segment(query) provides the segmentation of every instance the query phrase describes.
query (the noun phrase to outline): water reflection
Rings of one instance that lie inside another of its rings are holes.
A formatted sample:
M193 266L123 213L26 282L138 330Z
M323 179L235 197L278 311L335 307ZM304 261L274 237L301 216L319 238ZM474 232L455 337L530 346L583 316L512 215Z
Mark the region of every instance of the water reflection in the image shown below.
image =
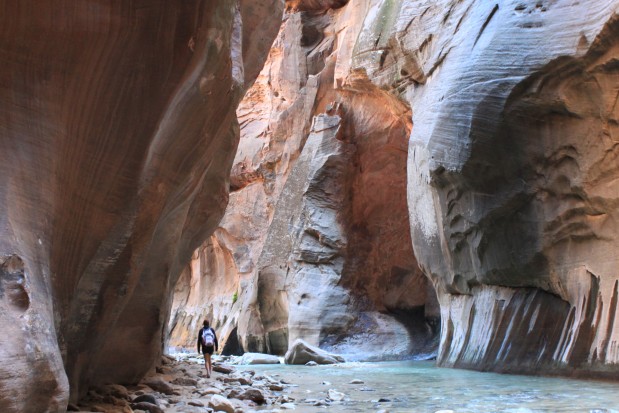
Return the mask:
M619 413L619 383L483 373L463 370L436 368L432 362L408 361L402 362L368 363L348 363L337 366L245 366L241 368L254 370L261 374L268 374L298 385L286 390L287 394L295 399L296 412L373 412L383 409L393 412L433 413L439 410L451 410L458 413ZM329 388L346 394L344 400L326 405L319 405L327 399ZM355 379L364 383L350 384Z

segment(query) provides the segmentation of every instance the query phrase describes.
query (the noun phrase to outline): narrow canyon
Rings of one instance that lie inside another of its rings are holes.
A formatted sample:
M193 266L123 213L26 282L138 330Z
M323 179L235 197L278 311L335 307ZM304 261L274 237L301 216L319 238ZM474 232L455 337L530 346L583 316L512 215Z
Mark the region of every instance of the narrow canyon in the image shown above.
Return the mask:
M503 1L447 0L171 0L167 1L73 0L50 2L0 0L0 293L0 412L63 412L98 385L138 383L170 349L195 351L197 334L205 318L216 328L222 354L265 353L283 356L298 339L353 361L435 359L438 366L510 373L573 376L619 380L619 274L616 255L619 239L619 0L509 0Z

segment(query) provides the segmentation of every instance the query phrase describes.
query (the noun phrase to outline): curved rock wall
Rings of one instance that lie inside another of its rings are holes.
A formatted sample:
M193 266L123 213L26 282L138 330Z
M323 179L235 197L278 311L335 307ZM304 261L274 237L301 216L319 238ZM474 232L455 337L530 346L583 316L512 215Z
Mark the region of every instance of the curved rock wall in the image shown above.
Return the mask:
M449 7L402 7L394 37L413 57L419 80L405 91L413 109L414 128L409 153L409 203L415 251L422 266L437 287L442 311L442 334L439 359L441 365L515 372L555 372L618 377L614 319L617 305L614 248L614 207L617 197L614 145L617 86L617 1L576 4L569 2L518 2L484 3L462 2ZM412 19L415 41L397 30Z
M241 141L232 171L230 203L221 224L209 243L220 246L221 250L203 249L194 262L220 262L232 257L234 269L217 272L235 283L215 281L211 290L203 291L202 302L178 310L176 321L171 323L171 346L193 346L193 337L205 317L213 320L223 339L230 337L246 350L282 354L297 337L347 354L351 357L381 358L398 357L424 351L431 352L433 332L425 317L438 318L433 290L419 269L411 247L406 200L406 154L412 114L402 100L379 90L361 74L351 71L351 56L369 6L363 2L290 1L284 23L263 72L240 106ZM178 304L191 294L188 282L200 278L202 283L214 274L193 274L180 282ZM336 73L346 74L336 83ZM239 300L232 303L235 291Z
M390 222L388 217L340 199L323 176L340 174L350 196L364 205L355 185L373 185L341 166L362 162L364 150L343 132L355 122L346 117L352 102L343 91L357 80L409 103L413 121L407 161L408 208L415 256L437 290L441 309L440 365L504 371L582 374L617 377L617 327L615 321L619 278L614 268L616 181L616 157L618 0L574 3L568 0L484 2L443 0L429 3L380 0L342 2L310 0L288 2L289 14L262 85L268 108L243 126L248 137L247 161L235 160L236 188L263 184L261 235L247 244L250 254L240 253L241 236L226 248L246 257L238 290L251 292L236 309L249 315L235 321L245 347L279 352L292 334L309 335L316 344L333 345L329 338L339 335L328 315L317 312L309 322L296 319L294 308L310 298L302 294L325 282L342 325L352 326L348 306L359 305L354 292L366 287L367 309L414 308L423 295L397 296L377 280L389 278L422 292L414 279L398 280L399 268L412 268L413 262L405 260L388 268L377 258L385 253L372 240L373 221ZM305 135L324 143L309 157L304 171L289 159L303 159ZM310 181L298 184L297 201L277 195L302 171ZM331 129L309 131L311 116L330 111L321 121L337 123ZM289 128L288 139L270 139L283 124ZM358 273L361 268L373 268L382 275L374 278ZM320 202L325 215L317 217L311 202ZM319 278L307 268L326 268ZM347 253L353 247L359 254L359 263ZM327 304L323 302L305 306L306 312ZM287 215L279 208L296 202ZM286 115L301 112L293 124ZM403 251L394 255L395 261L405 256ZM338 218L346 209L347 219ZM277 230L278 214L283 216Z
M0 72L0 205L0 320L5 329L0 345L0 410L4 412L65 411L69 395L74 399L93 383L137 381L161 354L163 329L169 314L171 290L192 252L218 224L227 201L228 175L239 135L235 109L243 93L256 76L279 25L283 4L276 0L258 6L249 1L169 1L144 4L122 1L4 2L0 16L0 56L3 63Z

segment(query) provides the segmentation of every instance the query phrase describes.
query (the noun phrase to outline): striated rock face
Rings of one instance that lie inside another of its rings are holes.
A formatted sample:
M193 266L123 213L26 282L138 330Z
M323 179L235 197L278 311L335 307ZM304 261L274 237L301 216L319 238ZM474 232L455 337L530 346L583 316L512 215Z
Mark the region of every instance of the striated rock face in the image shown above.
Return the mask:
M443 1L431 6L401 6L391 38L400 48L389 69L376 70L372 76L380 83L382 73L404 71L412 77L404 92L412 106L414 125L409 153L409 203L414 246L418 260L437 288L441 306L442 332L439 360L441 365L515 372L568 372L619 377L615 315L617 308L617 278L614 252L619 241L615 235L616 206L619 194L616 161L616 141L619 40L618 1L579 3L563 1L475 3Z
M203 318L211 318L226 343L226 351L265 351L282 355L297 337L346 355L348 359L400 357L432 349L433 332L425 318L438 317L433 290L419 269L412 250L406 202L406 155L412 115L402 100L375 87L362 72L351 70L352 53L368 7L360 2L287 2L289 11L263 71L240 105L241 141L232 171L230 204L219 228L194 258L193 268L217 266L216 272L189 273L177 286L176 311L171 323L171 345L191 346ZM193 295L190 284L211 285L201 291L202 302L194 302L188 307L180 304ZM346 76L336 81L337 72Z
M206 2L172 1L139 4L124 1L14 2L5 2L0 18L0 57L3 63L0 72L0 206L0 322L4 329L0 345L0 411L7 412L65 411L70 391L73 400L91 384L110 382L133 382L139 379L159 356L171 301L171 290L195 248L211 233L220 219L227 201L228 175L239 135L234 108L259 71L279 24L283 5L276 0L261 3L211 0Z
M232 316L220 328L234 332L244 348L282 352L290 341L302 335L313 344L337 347L343 332L354 335L368 311L374 330L379 323L372 311L418 308L425 303L423 282L413 276L413 254L394 247L408 236L403 231L391 239L389 228L397 228L397 189L386 196L388 176L401 183L399 176L384 168L383 158L397 171L397 156L365 144L362 137L392 118L401 134L411 131L408 116L414 121L408 149L407 176L409 218L416 259L438 292L441 316L440 365L515 372L570 373L616 377L618 328L614 320L618 305L619 275L615 269L617 181L616 146L619 34L618 2L522 1L490 2L459 1L411 2L380 0L339 2L306 0L287 2L289 13L267 66L245 102L265 102L250 110L241 105L242 133L247 139L235 161L232 183L238 194L239 209L229 208L222 226L239 281L238 291L246 292L242 300L220 307ZM394 201L372 204L374 192ZM252 209L261 216L256 222L240 211ZM243 232L250 229L254 236L245 241ZM361 96L371 101L356 105ZM386 331L396 331L390 320ZM388 261L379 259L391 251Z

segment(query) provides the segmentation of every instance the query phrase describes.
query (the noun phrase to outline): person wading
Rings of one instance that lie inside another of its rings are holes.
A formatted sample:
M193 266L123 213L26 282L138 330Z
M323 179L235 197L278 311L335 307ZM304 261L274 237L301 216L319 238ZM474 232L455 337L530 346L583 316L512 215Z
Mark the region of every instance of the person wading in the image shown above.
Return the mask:
M205 360L205 365L207 373L207 378L210 378L212 371L211 355L218 349L218 343L215 331L211 328L208 320L204 320L203 324L203 328L199 330L197 343L198 349L198 353L202 352L204 356Z

